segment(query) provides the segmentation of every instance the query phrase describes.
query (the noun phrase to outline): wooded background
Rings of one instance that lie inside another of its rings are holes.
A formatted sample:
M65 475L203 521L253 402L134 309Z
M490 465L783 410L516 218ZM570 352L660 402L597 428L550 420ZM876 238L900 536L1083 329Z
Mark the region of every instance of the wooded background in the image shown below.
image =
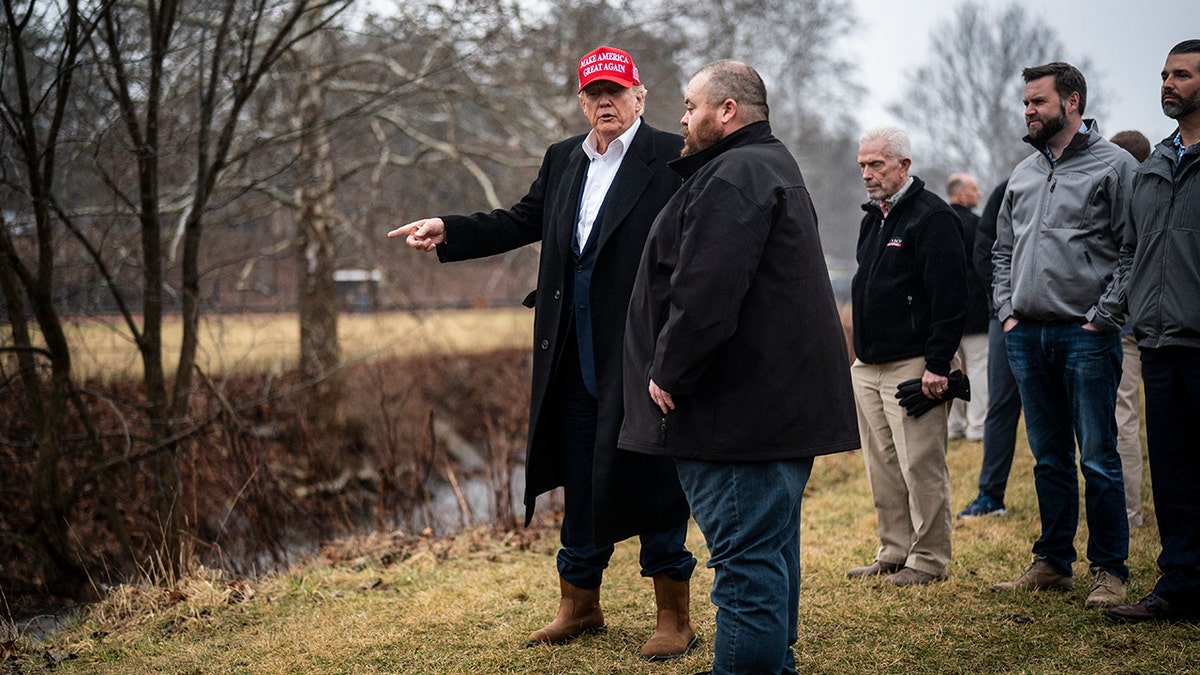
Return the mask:
M683 85L697 67L720 58L739 58L758 68L767 83L773 130L797 156L818 209L822 238L833 274L848 279L864 196L856 164L858 126L853 111L871 92L872 74L856 70L855 18L849 0L448 0L421 2L326 0L4 0L0 50L0 298L4 303L0 359L0 583L81 596L101 578L148 570L170 576L214 535L187 517L186 500L196 500L196 456L204 447L243 448L255 416L269 416L281 399L263 376L236 401L225 396L229 375L198 367L202 317L223 313L294 312L301 335L286 432L297 455L321 447L304 466L314 481L327 479L348 447L379 446L389 433L356 432L364 418L347 414L346 366L338 342L338 312L513 305L536 283L535 246L483 261L444 266L383 237L388 230L418 217L507 207L525 192L549 143L588 130L575 98L578 57L603 43L631 51L649 90L645 119L659 129L678 129ZM951 171L973 171L986 192L1023 154L1019 69L1062 56L1052 29L1037 25L1017 6L994 9L966 2L938 28L928 65L908 77L909 94L893 106L918 141L914 169L937 192ZM128 388L101 391L75 376L67 323L103 320L138 349L142 376ZM520 460L521 431L504 412L477 428L516 447L496 455L506 468ZM240 493L264 481L259 464L234 465L226 485L234 494L207 497L237 505ZM164 324L181 322L179 347L164 348Z

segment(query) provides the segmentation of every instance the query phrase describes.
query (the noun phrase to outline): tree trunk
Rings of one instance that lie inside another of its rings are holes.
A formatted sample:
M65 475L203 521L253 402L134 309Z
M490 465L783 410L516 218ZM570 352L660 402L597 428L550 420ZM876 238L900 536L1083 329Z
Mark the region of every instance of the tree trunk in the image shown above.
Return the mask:
M342 422L341 404L342 384L339 372L340 350L334 279L334 219L332 213L333 172L323 90L317 70L314 66L306 74L299 89L297 112L294 122L299 140L297 201L300 206L298 217L297 258L300 268L298 298L300 337L300 371L307 385L304 404L305 418L312 425L313 439L319 450L314 456L334 458L335 454L328 446ZM311 63L320 63L312 55L318 46L315 39L309 52Z

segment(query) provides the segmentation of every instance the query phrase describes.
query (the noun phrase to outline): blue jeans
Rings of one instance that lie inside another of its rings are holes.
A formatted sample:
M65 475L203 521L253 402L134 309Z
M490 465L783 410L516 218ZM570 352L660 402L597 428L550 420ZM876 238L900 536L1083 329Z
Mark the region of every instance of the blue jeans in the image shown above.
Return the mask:
M798 610L800 586L800 521L802 496L812 470L813 458L767 462L711 462L676 459L681 484L710 552L709 568L715 569L711 600L717 608L712 675L796 675L792 645L798 641Z
M593 463L595 449L598 408L597 399L588 392L577 365L578 359L573 359L573 367L564 367L560 379L563 395L562 457L564 493L564 515L560 533L562 546L557 556L557 569L562 579L579 588L592 589L601 587L603 573L614 551L614 545L597 545L594 535ZM677 526L658 532L641 534L640 560L643 576L651 577L661 573L676 581L689 581L697 561L685 546L687 524L686 519Z
M1014 454L1017 427L1021 412L1021 398L1008 360L1003 329L998 319L994 317L989 321L988 340L989 345L988 378L989 400L984 426L982 465L978 482L979 492L1003 504Z
M1175 611L1200 617L1200 458L1200 437L1196 432L1196 422L1200 417L1200 348L1169 347L1142 351L1142 371L1146 401L1146 428L1155 507L1162 549L1158 562L1162 575L1154 587L1154 594L1168 601Z
M1023 319L1005 335L1008 355L1024 406L1027 435L1035 461L1034 478L1043 530L1032 551L1061 573L1071 575L1076 553L1073 544L1079 521L1079 500L1075 450L1078 440L1079 468L1084 476L1086 515L1089 532L1087 556L1092 569L1103 569L1123 579L1127 579L1128 530L1121 463L1116 448L1115 400L1121 372L1122 349L1119 334L1090 331L1073 321L1047 322Z

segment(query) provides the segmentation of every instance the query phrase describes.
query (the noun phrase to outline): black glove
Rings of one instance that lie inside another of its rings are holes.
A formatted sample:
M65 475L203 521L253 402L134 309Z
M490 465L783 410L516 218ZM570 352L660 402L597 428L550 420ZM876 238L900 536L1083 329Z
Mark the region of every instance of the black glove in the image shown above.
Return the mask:
M899 384L895 396L906 410L907 415L917 418L934 407L950 401L954 398L959 398L965 401L970 401L970 383L966 375L960 371L954 371L948 377L948 387L942 399L934 399L926 397L922 390L922 383L920 378L910 379Z

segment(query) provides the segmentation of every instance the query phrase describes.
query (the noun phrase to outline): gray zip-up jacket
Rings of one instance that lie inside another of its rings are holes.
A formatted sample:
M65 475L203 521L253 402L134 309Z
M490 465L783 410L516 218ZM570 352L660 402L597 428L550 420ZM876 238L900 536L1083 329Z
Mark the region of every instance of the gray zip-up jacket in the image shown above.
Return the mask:
M1077 133L1054 164L1041 148L1021 162L1011 174L997 222L997 239L993 248L994 302L1000 322L1012 317L1049 321L1091 322L1099 331L1118 332L1125 322L1124 281L1116 275L1121 248L1127 234L1126 211L1130 181L1137 162L1128 152L1102 138L1093 119L1085 121L1088 131Z
M1200 148L1190 147L1177 167L1172 133L1135 172L1130 201L1130 226L1136 242L1136 249L1123 255L1122 264L1132 257L1132 267L1128 280L1128 299L1130 314L1139 346L1148 349L1175 346L1200 348Z

